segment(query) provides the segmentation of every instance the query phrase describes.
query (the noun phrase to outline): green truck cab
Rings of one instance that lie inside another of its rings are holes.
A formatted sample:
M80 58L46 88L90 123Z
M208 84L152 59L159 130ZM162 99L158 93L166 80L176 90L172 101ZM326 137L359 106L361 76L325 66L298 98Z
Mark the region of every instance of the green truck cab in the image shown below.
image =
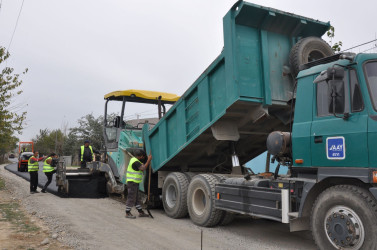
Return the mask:
M376 164L373 159L376 153L373 144L375 137L375 121L376 110L374 104L375 92L375 76L377 71L376 54L361 54L357 55L347 55L348 59L340 59L330 63L317 65L307 70L300 72L297 78L298 82L294 124L292 136L293 154L293 159L302 159L303 163L298 164L294 163L294 167L338 167L359 168L375 168ZM327 79L327 70L334 68L342 72L342 76L335 80L343 82L338 88L341 93L333 93L338 95L335 105L336 113L332 112L332 98L333 90L329 83L333 79ZM331 149L331 145L327 144L335 137L339 137L342 143L341 147ZM337 156L336 150L340 150Z

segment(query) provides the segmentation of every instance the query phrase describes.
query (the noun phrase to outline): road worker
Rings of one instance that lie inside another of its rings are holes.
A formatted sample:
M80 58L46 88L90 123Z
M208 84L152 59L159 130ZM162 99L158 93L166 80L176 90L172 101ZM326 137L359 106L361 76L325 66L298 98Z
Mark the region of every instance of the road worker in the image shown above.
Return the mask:
M39 161L41 161L45 158L42 157L38 158L39 154L39 152L37 151L35 151L33 156L30 157L28 161L28 171L30 175L30 194L39 193L37 190L38 182L38 175L39 165Z
M85 140L83 145L80 148L80 154L81 168L86 168L86 164L87 162L91 162L93 161L95 157L94 158L94 153L99 153L98 151L94 150L93 149L91 145L89 140Z
M131 158L127 169L126 176L126 180L128 192L126 204L126 218L134 219L137 217L131 214L131 210L134 205L139 213L139 217L148 217L149 215L143 212L141 204L139 196L138 198L139 185L142 181L143 177L143 171L147 169L150 164L152 157L151 155L148 156L145 164L141 163L146 159L146 154L143 150L139 149L134 152L134 157Z
M44 172L47 178L47 181L41 191L42 193L46 193L46 190L50 183L51 183L53 175L56 171L54 168L55 167L51 165L53 160L53 158L58 158L58 157L55 153L51 153L48 157L44 162L43 168L43 172Z

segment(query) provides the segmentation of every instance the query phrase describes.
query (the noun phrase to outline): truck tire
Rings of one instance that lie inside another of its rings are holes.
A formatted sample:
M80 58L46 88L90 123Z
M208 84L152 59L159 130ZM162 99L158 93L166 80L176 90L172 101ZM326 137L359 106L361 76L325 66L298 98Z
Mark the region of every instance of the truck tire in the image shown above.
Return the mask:
M376 237L377 233L377 202L368 191L359 187L348 185L338 185L329 188L320 194L313 207L311 221L311 228L314 240L319 249L377 249L377 241Z
M223 226L225 226L229 224L234 220L235 216L235 214L227 211L223 211L223 213L219 222L218 225ZM213 174L213 175L218 181L218 183L220 183L224 182L227 178L227 177L221 174Z
M162 196L163 206L166 213L169 217L174 218L181 218L186 216L188 212L187 205L187 193L189 182L186 175L182 173L177 172L173 172L168 175L165 180L163 185L162 192Z
M235 219L235 214L227 211L224 211L222 218L220 220L219 224L220 226L224 226L229 225L232 221L233 223L234 217Z
M309 62L313 61L329 56L334 55L334 51L332 49L325 41L320 38L316 37L308 37L300 40L292 47L289 57L289 61L293 75L296 76L300 70L300 66Z
M187 178L189 183L191 182L191 180L196 174L192 172L184 172L184 174L185 174Z
M208 174L201 174L195 176L192 180L189 186L188 191L188 196L187 200L188 206L188 210L190 217L194 224L201 226L208 227L216 226L220 221L223 215L224 211L215 208L215 184L219 182L216 177Z

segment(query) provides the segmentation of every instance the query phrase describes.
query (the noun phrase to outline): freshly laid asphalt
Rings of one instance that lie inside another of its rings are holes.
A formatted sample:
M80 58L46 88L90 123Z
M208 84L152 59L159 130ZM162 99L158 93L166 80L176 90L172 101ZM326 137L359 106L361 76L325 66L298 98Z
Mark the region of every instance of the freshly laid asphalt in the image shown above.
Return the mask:
M21 172L17 171L17 166L19 165L16 163L15 163L5 166L5 169L23 178L28 181L30 181L30 176L28 172ZM47 177L46 176L44 172L43 174L43 162L39 162L38 181L38 187L43 188L43 187L47 181ZM58 191L58 187L56 186L55 175L54 173L52 180L52 181L48 187L47 188L47 192L53 193L57 193Z
M94 178L93 180L89 179L88 181L70 181L70 191L69 195L60 193L58 192L58 188L56 184L56 174L54 174L51 182L46 191L53 194L57 195L61 197L82 198L100 198L105 197L108 195L98 192L98 186L97 179ZM20 172L17 170L18 166L18 163L13 163L4 167L5 169L19 176L28 181L30 181L30 176L28 172ZM43 188L43 187L47 181L47 177L43 171L43 162L39 162L38 181L38 187L40 188L38 191ZM16 160L12 160L8 159L13 162L17 162Z

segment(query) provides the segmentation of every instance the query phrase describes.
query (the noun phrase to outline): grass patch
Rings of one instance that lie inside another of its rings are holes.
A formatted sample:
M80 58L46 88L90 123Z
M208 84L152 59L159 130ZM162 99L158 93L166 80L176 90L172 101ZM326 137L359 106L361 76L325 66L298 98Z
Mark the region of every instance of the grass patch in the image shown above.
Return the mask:
M29 219L28 219L20 208L19 204L14 202L9 202L11 203L1 203L0 206L0 212L2 216L0 220L1 221L7 221L13 224L19 232L33 232L38 231L41 229L31 223L30 223Z
M5 182L1 177L0 179L0 190L3 190L5 187Z

